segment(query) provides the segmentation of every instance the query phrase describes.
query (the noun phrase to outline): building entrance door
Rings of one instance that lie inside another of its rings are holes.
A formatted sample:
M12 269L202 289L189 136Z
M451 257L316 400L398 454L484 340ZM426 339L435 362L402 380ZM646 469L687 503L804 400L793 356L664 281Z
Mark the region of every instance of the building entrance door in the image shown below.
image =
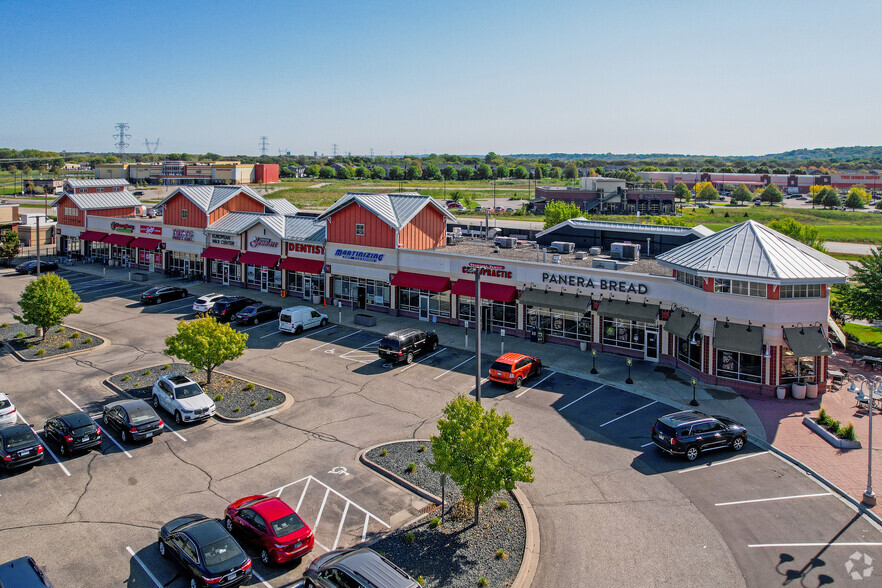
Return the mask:
M261 268L260 273L260 288L261 292L268 292L268 282L269 284L268 276L268 272L267 268Z
M658 361L658 330L656 326L655 328L647 328L646 333L645 356L645 360Z
M489 333L492 331L491 326L491 320L492 314L490 306L482 306L482 314L481 318L483 331Z
M429 296L421 293L419 300L419 320L429 321Z
M366 305L366 288L363 286L359 286L357 289L357 304L359 309L365 309Z
M229 263L224 262L222 266L222 284L225 286L229 286L230 282L230 272Z
M310 300L312 296L312 281L309 279L303 279L303 298L306 300Z

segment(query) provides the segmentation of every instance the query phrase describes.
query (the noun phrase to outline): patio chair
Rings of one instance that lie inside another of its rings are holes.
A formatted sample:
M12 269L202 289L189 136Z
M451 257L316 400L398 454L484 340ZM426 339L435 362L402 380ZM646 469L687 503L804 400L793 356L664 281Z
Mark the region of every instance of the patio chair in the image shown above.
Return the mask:
M869 399L862 391L855 394L856 406L860 407L863 405L867 406L869 411Z

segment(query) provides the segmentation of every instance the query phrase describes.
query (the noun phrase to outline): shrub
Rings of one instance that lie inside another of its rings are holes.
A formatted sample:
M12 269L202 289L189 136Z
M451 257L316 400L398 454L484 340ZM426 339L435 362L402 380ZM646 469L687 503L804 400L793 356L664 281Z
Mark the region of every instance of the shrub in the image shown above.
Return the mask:
M24 338L26 336L24 332L20 331L13 337L20 339L20 338Z
M415 581L421 586L424 586L426 581L424 577L421 575L417 577Z
M829 419L828 423L828 427L831 431L838 432L839 428L840 428L840 422L837 420L833 419Z
M730 215L728 211L726 211L724 215L725 219L726 218L730 217Z
M148 369L143 372L143 375L147 376L151 374L151 370Z
M62 333L66 331L67 330L63 327L59 327L56 331L56 333Z
M94 340L90 337L86 337L83 342L86 344L91 344L93 341Z
M477 581L478 586L485 587L489 585L489 582L484 575Z
M164 370L168 370L170 368L170 364L164 364L161 369Z
M508 502L504 500L501 500L497 502L496 509L502 511L506 510L510 507L509 506Z
M69 341L65 341L61 346L62 349L68 349L72 347L72 343Z
M273 400L274 397L273 394L268 394L265 398L265 400L269 401Z
M421 445L418 451L421 452L421 453L426 451L427 449L428 448L424 445Z
M37 356L41 356L45 354L46 353L45 349L41 349L43 348L39 349L38 349L36 353Z
M192 369L188 372L192 374L193 374L197 372L198 370L194 367L195 368L190 368Z
M0 323L0 328L5 328L9 327L9 323L5 322L1 324Z
M250 382L248 382L244 387L244 388L246 391L250 391L254 389L254 384Z
M225 381L226 384L228 385L233 383L233 380L229 378L228 377Z
M498 549L495 555L496 559L506 559L509 557L507 553L502 549Z
M224 397L223 394L217 393L213 398L213 399L215 402L219 402L223 400Z
M822 405L818 414L817 421L820 425L825 426L827 425L829 420L829 416Z
M437 528L440 524L441 522L439 517L432 517L429 522L429 526L432 528Z
M408 544L413 544L415 540L415 536L413 532L406 532L403 537L403 541Z
M839 428L838 433L837 433L840 438L853 441L856 440L856 436L853 423L849 422L847 426Z
M240 412L241 409L239 407L235 407L233 410L233 412Z
M388 453L387 449L383 448L381 451L381 455L385 457L386 455L387 457Z
M416 472L417 468L417 466L414 462L410 462L407 466L406 470L408 473L412 473Z
M70 336L72 339L76 339L80 337L80 333L78 332L73 332Z
M258 403L256 402L258 401L252 401L250 404L251 407L256 407Z
M134 384L135 387L139 387L141 385L140 381L136 381Z
M131 379L131 376L127 375L124 375L122 379L123 381L127 381Z
M26 346L27 349L30 349L36 346L36 344L34 343L28 343Z

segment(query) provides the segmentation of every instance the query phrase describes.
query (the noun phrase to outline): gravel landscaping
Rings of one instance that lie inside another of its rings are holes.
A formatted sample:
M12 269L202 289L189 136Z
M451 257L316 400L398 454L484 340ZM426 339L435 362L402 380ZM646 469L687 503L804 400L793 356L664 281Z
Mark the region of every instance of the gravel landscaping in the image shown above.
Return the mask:
M105 341L101 338L64 325L53 327L47 330L45 340L35 336L36 326L13 322L4 327L0 323L0 339L8 344L24 359L42 359L64 355L97 347Z
M471 587L483 585L480 581L482 577L487 579L486 587L510 586L519 572L525 545L525 526L523 517L517 502L510 493L502 491L481 507L479 526L472 527L474 513L461 502L461 491L449 478L446 487L444 523L432 528L432 518L441 516L440 510L414 524L392 531L370 547L383 554L415 578L422 576L427 587ZM440 475L429 469L428 464L432 459L431 442L414 441L390 444L372 449L364 457L433 495L441 496ZM409 463L416 465L416 471L408 472Z
M172 363L116 374L108 379L112 384L134 397L150 400L153 386L161 376L176 373L183 373L198 383L215 402L218 415L232 419L242 418L281 405L285 400L285 393L214 371L211 385L206 385L206 371L196 370L188 364Z

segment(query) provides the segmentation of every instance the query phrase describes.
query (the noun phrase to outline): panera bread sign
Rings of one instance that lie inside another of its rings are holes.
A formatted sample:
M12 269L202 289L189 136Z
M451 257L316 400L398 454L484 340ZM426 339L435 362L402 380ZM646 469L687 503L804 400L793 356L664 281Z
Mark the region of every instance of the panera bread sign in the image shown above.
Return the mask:
M596 289L605 291L626 293L645 294L649 293L647 284L632 282L628 280L618 280L598 279L570 274L547 272L542 272L542 283L573 287L577 288Z

